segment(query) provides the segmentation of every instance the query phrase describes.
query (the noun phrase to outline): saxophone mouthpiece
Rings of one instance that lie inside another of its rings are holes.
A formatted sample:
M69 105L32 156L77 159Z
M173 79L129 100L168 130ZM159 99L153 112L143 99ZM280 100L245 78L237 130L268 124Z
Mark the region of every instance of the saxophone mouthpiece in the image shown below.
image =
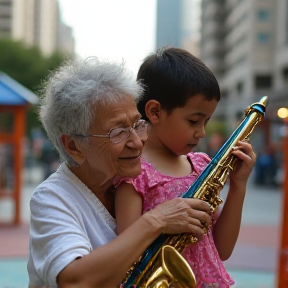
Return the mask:
M267 105L268 100L268 96L263 96L260 100L259 102L266 107Z
M254 103L250 105L250 106L246 108L244 112L245 116L246 116L253 111L257 111L263 115L265 115L265 112L268 100L268 96L263 96L259 101L259 102Z

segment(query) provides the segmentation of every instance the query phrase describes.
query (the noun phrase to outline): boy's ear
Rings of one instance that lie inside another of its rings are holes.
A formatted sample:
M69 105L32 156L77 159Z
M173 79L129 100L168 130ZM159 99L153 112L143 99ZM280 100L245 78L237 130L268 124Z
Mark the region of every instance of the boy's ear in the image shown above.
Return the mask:
M146 103L145 108L145 113L147 117L152 124L155 123L157 123L159 121L161 109L161 104L156 100L150 100Z
M61 141L63 146L66 151L78 164L82 164L85 160L86 157L83 152L81 148L77 144L73 138L66 134L62 134L61 137Z

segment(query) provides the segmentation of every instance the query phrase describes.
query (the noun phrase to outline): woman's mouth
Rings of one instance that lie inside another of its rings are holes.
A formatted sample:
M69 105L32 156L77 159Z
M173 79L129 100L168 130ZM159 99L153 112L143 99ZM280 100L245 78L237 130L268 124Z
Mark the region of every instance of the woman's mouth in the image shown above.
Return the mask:
M117 159L124 160L128 160L139 159L140 157L140 155L135 155L137 156L122 157L120 157Z

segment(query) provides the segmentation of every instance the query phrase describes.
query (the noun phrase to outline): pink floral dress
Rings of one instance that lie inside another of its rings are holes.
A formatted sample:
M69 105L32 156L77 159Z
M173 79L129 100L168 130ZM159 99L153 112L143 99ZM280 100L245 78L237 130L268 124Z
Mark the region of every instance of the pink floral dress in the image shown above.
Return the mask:
M136 191L141 194L143 201L143 214L164 201L179 197L187 190L210 161L209 157L203 153L192 153L187 154L187 158L193 167L192 172L190 175L183 177L175 177L164 175L153 168L152 165L143 159L141 160L142 170L141 174L136 178L131 180L121 178L115 179L114 183L116 187L123 181L127 182L133 185ZM190 265L195 275L197 283L197 288L212 287L224 288L231 287L235 282L227 272L219 256L213 240L212 232L210 229L209 232L199 241L186 247L182 253L185 258Z

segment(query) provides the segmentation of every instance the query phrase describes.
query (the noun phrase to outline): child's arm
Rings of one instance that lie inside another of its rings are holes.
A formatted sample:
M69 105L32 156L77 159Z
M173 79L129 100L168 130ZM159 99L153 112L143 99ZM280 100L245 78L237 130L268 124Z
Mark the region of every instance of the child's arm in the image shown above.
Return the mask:
M231 256L238 237L241 223L242 211L246 191L246 187L249 176L256 161L256 156L251 145L247 142L240 141L237 145L240 149L233 152L233 154L239 158L239 160L234 170L230 174L230 184L228 194L222 210L213 229L213 238L221 260L227 260Z
M136 192L136 191L132 185L127 183L121 183L116 190L115 197L115 210L117 229L117 233L118 235L124 231L128 227L132 225L142 214L142 198L140 194Z

